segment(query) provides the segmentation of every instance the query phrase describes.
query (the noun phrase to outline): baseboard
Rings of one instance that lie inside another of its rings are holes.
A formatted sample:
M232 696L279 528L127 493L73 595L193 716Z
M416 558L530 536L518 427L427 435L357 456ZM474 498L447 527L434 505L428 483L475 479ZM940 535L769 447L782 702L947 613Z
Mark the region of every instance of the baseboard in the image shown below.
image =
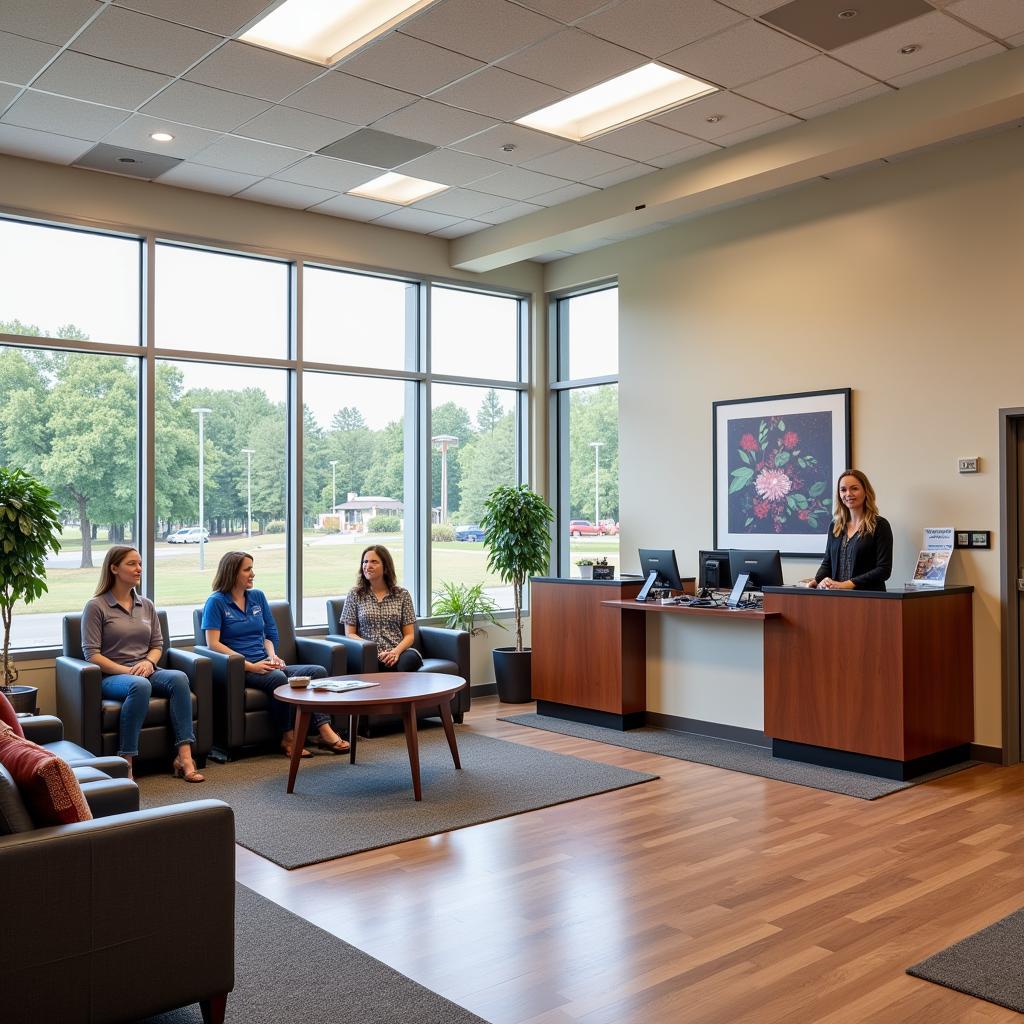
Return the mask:
M1002 748L998 747L986 746L972 743L970 746L970 759L981 762L1000 765L1003 764L1003 753Z
M471 698L483 697L484 696L493 695L497 693L497 687L495 682L489 683L471 684L470 691Z
M758 730L657 713L648 711L646 715L646 724L653 727L735 741L763 747L771 747L771 738Z

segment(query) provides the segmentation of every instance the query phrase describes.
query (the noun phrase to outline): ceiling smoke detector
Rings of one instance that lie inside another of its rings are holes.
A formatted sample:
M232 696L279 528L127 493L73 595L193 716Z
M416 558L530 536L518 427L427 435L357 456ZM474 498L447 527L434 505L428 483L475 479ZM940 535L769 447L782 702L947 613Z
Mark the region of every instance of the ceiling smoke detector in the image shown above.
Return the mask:
M717 124L723 120L723 115L714 114L706 117L705 119L706 123L713 124Z
M911 55L919 52L922 48L920 44L912 43L901 47L898 52L902 55Z
M512 152L516 150L517 146L512 143L505 143L500 147L501 151L506 152Z
M858 13L857 9L845 9L837 13L836 17L841 20L848 20L857 17Z

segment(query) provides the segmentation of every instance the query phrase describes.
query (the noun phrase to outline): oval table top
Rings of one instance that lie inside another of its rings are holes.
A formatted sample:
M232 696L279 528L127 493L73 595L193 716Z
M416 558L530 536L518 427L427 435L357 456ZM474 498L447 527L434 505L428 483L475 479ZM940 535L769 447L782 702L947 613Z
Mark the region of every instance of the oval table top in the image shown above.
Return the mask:
M379 685L347 691L313 690L306 688L294 688L288 684L277 687L273 696L286 703L313 708L323 705L342 706L356 708L362 705L411 701L454 694L466 684L462 677L439 673L415 672L379 672L327 677L336 681L365 680Z

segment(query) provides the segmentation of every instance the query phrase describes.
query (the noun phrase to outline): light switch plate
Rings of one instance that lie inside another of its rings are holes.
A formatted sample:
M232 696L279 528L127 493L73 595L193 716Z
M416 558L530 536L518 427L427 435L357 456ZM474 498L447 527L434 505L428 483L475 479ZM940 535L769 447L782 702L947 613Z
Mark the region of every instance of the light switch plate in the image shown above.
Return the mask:
M979 460L977 456L971 458L960 458L958 461L958 472L961 474L979 473Z

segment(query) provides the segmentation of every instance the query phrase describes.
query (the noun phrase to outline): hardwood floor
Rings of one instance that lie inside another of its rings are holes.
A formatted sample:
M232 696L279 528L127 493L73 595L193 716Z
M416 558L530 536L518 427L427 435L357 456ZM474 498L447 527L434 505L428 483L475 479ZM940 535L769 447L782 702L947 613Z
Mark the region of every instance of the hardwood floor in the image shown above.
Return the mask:
M613 1022L863 1024L1019 1021L1018 1014L903 974L906 966L1024 906L1024 767L982 766L871 802L501 723L497 716L529 709L477 699L462 729L661 775L655 782L289 872L243 849L238 850L238 880L495 1024L603 1024Z

